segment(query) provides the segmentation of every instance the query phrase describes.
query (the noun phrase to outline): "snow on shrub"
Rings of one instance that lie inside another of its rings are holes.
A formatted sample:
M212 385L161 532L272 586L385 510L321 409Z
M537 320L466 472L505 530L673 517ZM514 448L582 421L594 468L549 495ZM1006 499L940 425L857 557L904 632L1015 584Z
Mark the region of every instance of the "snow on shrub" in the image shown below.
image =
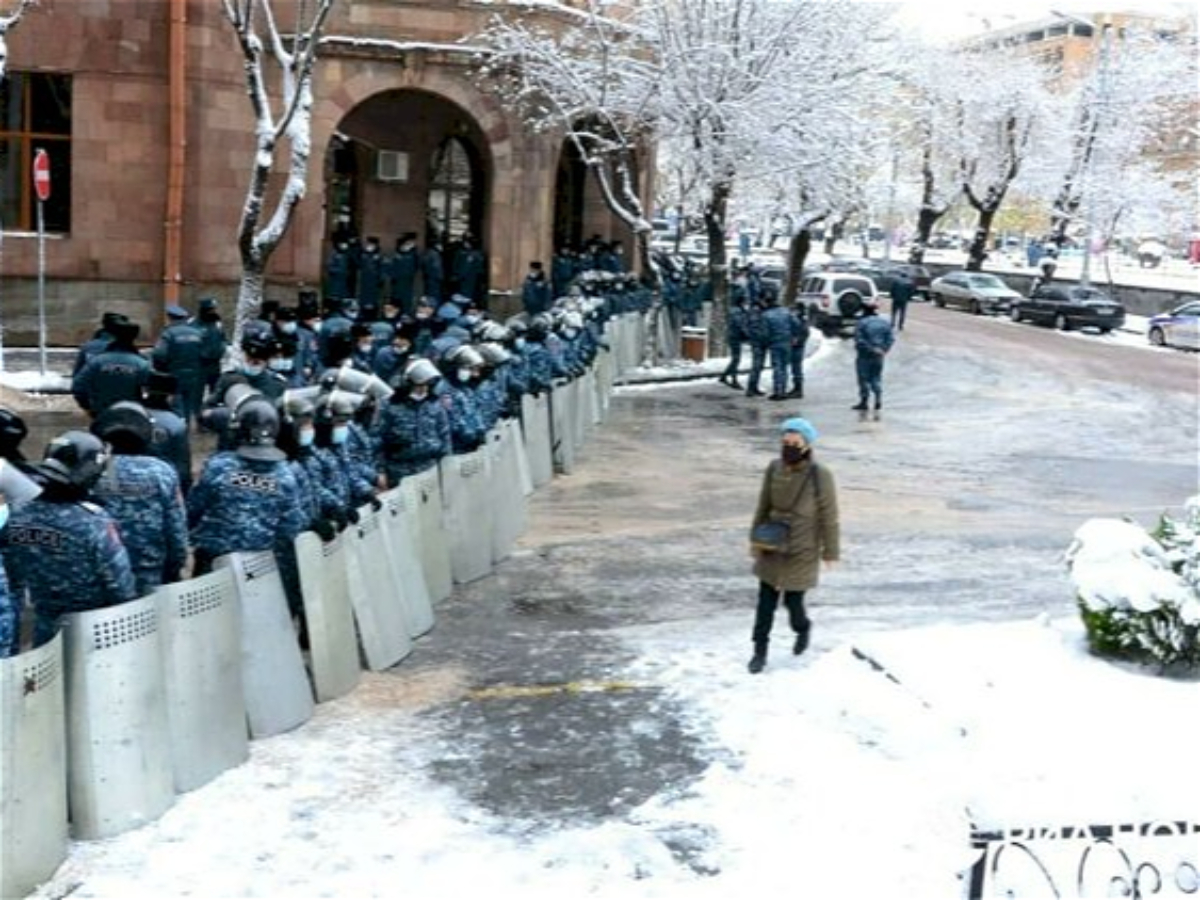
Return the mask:
M1159 665L1161 670L1200 670L1200 495L1187 500L1183 519L1174 519L1164 514L1152 533L1129 521L1093 518L1079 528L1065 558L1076 589L1081 615L1092 651L1097 655Z

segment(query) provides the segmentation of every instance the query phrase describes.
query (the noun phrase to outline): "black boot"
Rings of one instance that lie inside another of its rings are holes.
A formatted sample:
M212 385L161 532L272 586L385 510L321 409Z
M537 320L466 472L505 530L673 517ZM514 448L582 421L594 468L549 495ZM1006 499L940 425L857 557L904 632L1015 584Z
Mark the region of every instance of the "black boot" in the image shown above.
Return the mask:
M868 409L866 400L862 400L857 404L851 407L852 410L859 411L865 411Z
M760 390L756 387L751 387L746 390L746 396L751 397L758 397L765 396L764 392Z
M796 634L795 640L793 646L793 654L797 656L801 655L809 647L809 629L805 630Z
M788 398L803 399L804 395L803 387L798 385L791 390L787 395Z
M756 648L752 657L748 665L748 671L752 674L758 674L764 669L766 662L766 648Z
M787 399L787 395L782 393L772 393L768 398L768 400L773 401L782 401Z

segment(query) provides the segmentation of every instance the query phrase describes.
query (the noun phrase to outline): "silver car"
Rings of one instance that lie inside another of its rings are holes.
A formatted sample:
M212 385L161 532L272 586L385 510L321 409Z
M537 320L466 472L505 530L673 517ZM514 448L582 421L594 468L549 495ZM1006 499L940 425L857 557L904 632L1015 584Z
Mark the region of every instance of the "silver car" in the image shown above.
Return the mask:
M954 271L933 280L929 290L931 300L938 307L959 307L976 314L1002 314L1008 312L1014 300L1019 298L1020 294L1011 288L995 275L986 273L963 271Z

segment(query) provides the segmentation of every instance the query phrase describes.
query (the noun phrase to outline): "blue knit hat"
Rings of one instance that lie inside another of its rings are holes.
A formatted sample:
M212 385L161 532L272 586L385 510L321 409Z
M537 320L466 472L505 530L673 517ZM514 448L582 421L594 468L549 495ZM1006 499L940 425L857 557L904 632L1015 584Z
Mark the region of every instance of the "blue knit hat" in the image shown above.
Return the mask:
M800 434L804 439L806 443L810 445L814 444L818 437L818 433L815 427L807 419L800 417L793 417L785 420L780 427L781 434L792 432Z

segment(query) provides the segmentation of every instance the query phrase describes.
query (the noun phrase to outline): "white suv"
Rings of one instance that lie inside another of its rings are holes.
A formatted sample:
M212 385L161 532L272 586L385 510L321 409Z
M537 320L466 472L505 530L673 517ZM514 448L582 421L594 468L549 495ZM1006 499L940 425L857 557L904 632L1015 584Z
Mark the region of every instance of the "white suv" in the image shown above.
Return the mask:
M864 275L842 272L819 272L806 276L802 282L797 302L805 307L809 322L827 335L835 335L851 329L861 314L864 299L871 298L878 301L878 292L872 279Z

